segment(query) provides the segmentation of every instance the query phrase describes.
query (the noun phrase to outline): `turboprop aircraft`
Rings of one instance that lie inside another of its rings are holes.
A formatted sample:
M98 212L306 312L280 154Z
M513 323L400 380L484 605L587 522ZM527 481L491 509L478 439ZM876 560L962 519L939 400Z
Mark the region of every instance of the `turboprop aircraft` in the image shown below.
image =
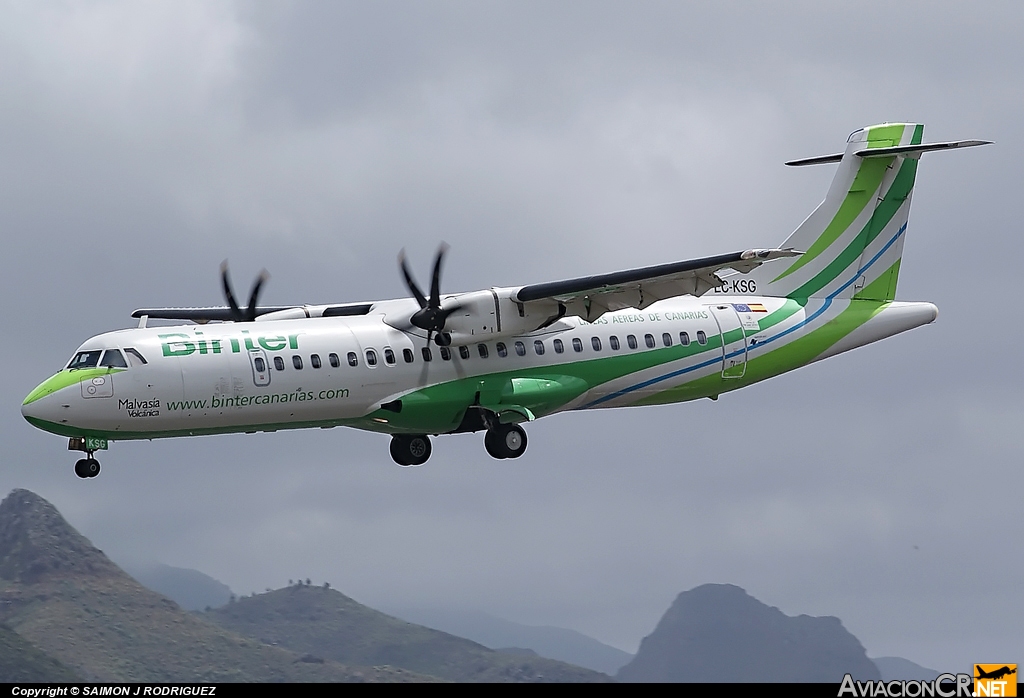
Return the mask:
M101 468L93 455L110 441L301 428L347 426L391 435L390 454L400 466L423 465L431 455L431 435L484 431L484 448L494 458L517 458L527 450L525 423L562 411L660 404L710 398L934 321L938 310L932 303L894 300L916 173L922 153L986 144L976 140L923 144L923 124L886 123L852 132L843 153L792 161L788 165L839 164L824 200L779 248L755 249L561 281L449 294L440 291L445 245L436 252L428 294L419 288L402 254L398 264L412 298L326 305L258 306L258 295L267 276L257 278L244 309L235 301L225 264L221 275L227 307L138 309L139 327L99 334L82 344L65 367L26 396L21 412L33 426L69 438L69 449L86 452L74 469L79 478L95 477ZM147 327L148 319L181 320L191 324Z

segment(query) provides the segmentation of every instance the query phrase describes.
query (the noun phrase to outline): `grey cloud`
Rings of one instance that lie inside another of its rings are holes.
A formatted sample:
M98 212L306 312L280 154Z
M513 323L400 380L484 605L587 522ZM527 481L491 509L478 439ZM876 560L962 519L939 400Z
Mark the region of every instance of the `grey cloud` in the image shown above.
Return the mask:
M897 654L941 669L1019 650L1018 618L979 614L979 608L1017 606L1021 563L1001 555L1022 536L1012 494L1020 491L1021 330L1013 318L1019 283L1011 261L1019 218L1021 10L1014 4L899 3L690 6L677 3L175 4L7 7L0 22L0 274L8 329L19 337L3 346L2 488L27 487L48 497L102 549L207 571L243 593L310 575L371 604L475 606L523 622L567 625L632 651L679 591L706 582L733 582L789 613L838 614L874 655ZM907 118L925 121L929 138L987 137L998 145L922 160L899 296L939 304L937 324L710 402L558 416L530 426L531 450L520 462L490 462L475 436L441 438L429 467L410 471L392 467L380 436L336 430L114 444L97 481L77 482L62 440L32 430L16 412L22 397L91 334L128 325L135 306L218 304L217 264L228 256L239 288L264 265L273 272L267 302L321 302L399 296L395 254L405 246L422 277L439 239L454 244L444 283L452 290L532 282L780 242L819 201L832 175L828 168L785 169L785 159L837 151L849 131L868 123ZM1006 560L996 575L972 557Z

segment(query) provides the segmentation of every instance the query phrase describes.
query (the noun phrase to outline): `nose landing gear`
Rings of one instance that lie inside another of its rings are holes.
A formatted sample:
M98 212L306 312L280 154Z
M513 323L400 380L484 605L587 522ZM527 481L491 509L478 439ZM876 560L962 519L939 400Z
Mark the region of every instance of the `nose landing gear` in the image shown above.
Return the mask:
M99 474L101 468L99 461L94 458L95 450L105 450L108 444L106 439L101 439L89 437L70 437L68 446L68 450L85 452L86 457L77 461L74 467L75 474L80 478L87 479L95 477Z
M527 445L527 436L525 431L516 424L497 424L485 432L484 445L489 455L496 459L518 458L525 452Z
M96 477L100 471L100 465L98 461L90 456L90 457L77 461L74 468L75 474L80 478L86 479Z

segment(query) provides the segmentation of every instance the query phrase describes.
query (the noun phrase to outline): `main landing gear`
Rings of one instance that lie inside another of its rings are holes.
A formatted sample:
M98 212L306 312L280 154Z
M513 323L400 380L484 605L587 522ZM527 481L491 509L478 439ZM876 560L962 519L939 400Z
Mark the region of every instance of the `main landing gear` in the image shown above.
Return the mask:
M516 424L499 424L485 431L484 444L489 455L496 459L518 458L525 452L527 445L527 436L525 431Z
M68 450L85 452L86 457L77 461L74 467L74 472L79 478L87 479L96 477L100 472L100 463L94 456L95 450L107 449L107 441L103 439L98 439L82 437L70 437L68 446Z
M393 435L390 447L390 453L394 461L400 466L418 466L424 464L430 457L432 448L429 437L425 435Z
M496 459L508 459L521 457L527 448L527 435L519 425L496 423L485 431L484 444L489 455ZM392 437L390 448L391 457L399 466L421 466L429 459L432 449L430 439L427 435L409 435L399 434ZM78 465L75 472L79 472Z

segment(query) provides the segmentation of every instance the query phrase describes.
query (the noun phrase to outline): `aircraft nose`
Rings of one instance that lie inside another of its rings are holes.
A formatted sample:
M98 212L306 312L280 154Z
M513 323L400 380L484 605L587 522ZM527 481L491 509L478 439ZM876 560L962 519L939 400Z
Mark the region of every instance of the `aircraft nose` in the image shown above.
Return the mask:
M21 407L22 416L32 425L45 430L50 430L47 425L60 422L61 398L53 394L62 389L70 386L74 383L64 373L59 373L43 382L27 395Z
M20 408L23 416L28 422L34 426L40 426L39 422L44 421L51 421L49 412L51 412L49 403L53 401L52 397L41 396L30 400L36 391L33 391L25 400Z

